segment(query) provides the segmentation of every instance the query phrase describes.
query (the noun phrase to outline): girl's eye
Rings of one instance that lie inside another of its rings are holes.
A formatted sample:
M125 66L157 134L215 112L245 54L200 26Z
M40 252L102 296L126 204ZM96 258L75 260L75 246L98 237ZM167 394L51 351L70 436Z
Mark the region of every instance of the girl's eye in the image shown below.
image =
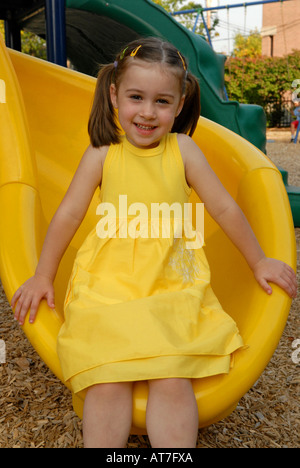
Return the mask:
M133 95L129 97L132 99L135 100L141 100L142 99L140 95Z
M165 99L158 99L157 103L158 102L160 104L169 104L169 102Z

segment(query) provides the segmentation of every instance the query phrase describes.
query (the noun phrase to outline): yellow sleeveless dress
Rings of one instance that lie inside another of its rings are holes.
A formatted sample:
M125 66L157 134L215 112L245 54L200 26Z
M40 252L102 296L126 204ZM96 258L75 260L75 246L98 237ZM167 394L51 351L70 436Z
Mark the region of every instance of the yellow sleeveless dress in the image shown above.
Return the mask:
M144 222L147 214L149 220L153 204L183 205L189 201L191 190L187 183L176 134L168 134L155 149L140 149L135 147L123 136L120 144L109 147L104 166L100 199L102 208L102 216L77 253L65 300L65 321L58 336L58 352L65 380L70 382L75 393L97 383L131 381L167 378L198 378L229 372L232 353L244 345L234 320L225 313L210 286L210 271L203 248L187 249L185 236L177 237L174 221L168 234L149 229L153 219L148 224L148 232ZM103 231L110 232L105 238Z

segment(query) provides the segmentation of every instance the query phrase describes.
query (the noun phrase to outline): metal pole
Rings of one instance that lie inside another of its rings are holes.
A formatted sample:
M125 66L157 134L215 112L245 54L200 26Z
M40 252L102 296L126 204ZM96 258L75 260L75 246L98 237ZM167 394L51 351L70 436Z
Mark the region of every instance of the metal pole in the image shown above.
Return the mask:
M49 61L62 66L66 66L66 23L65 4L65 0L45 0L46 29L47 55L48 61Z
M20 28L16 20L5 20L5 38L6 46L15 50L20 51L21 51L21 35Z
M198 10L198 11L195 22L192 32L196 33L196 30L200 14L200 10Z
M208 41L211 47L212 47L212 43L209 29L208 28L208 27L203 14L203 11L201 11L201 15L202 19L206 32Z

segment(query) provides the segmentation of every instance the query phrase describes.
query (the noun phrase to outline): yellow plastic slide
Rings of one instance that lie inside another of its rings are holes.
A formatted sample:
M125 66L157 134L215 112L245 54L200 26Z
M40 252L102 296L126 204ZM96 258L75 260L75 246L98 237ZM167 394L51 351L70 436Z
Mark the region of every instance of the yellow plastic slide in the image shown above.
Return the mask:
M6 49L0 37L0 276L9 301L17 288L34 273L46 229L64 194L88 143L87 124L95 83L94 79ZM205 223L205 249L211 266L213 287L225 310L236 320L248 348L237 353L234 367L229 374L194 381L194 388L199 407L200 427L206 426L223 418L235 408L239 400L257 380L272 356L283 331L291 303L287 295L276 286L271 297L264 293L256 283L244 260L214 222L206 214ZM194 137L223 183L245 212L266 254L283 260L295 267L296 260L294 230L288 198L279 171L260 151L240 137L213 122L201 118ZM62 380L61 370L56 352L56 338L63 319L63 301L67 283L77 249L93 225L98 221L96 215L97 193L82 226L74 238L63 259L55 282L56 296L56 311L50 310L43 301L36 322L31 326L27 321L23 327L26 335L45 363ZM134 391L133 432L145 432L145 413L147 397L147 383L136 383ZM75 412L81 417L84 394L73 398Z

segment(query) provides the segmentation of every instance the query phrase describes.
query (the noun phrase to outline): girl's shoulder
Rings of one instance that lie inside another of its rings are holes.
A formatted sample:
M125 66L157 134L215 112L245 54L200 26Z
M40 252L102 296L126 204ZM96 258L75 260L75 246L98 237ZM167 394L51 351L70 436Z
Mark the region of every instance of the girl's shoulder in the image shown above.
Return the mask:
M183 148L192 143L193 142L192 138L186 134L181 133L177 133L177 139L179 147L185 149Z
M103 168L104 162L106 158L110 146L107 146L95 147L90 144L86 150L83 156L82 160L84 161L91 166L95 168L95 170L100 167Z
M104 163L107 154L110 146L95 147L90 144L87 148L82 157L79 165L77 169L77 173L82 175L86 182L92 185L98 185L101 181Z
M201 151L199 147L194 141L191 137L186 134L178 133L177 135L177 139L179 147L182 151L190 150L197 151Z
M178 144L184 164L185 166L193 161L198 161L204 157L203 153L199 147L194 141L191 137L185 134L177 134L177 140Z
M92 158L99 161L104 161L109 150L110 146L107 146L95 147L90 144L84 154L83 157L90 158Z

